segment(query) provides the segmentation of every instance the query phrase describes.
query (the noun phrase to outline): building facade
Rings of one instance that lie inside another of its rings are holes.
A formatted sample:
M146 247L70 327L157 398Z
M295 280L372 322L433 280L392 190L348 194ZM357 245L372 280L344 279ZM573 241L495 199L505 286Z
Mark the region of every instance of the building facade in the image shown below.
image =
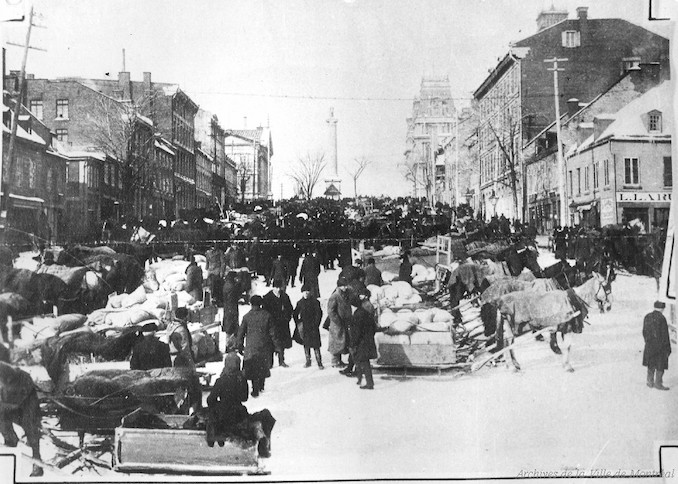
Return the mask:
M622 75L618 82L588 102L583 103L573 98L568 100L566 112L562 115L561 126L561 141L565 150L582 142L592 128L594 117L614 114L630 102L639 97L648 90L658 85L661 81L659 66L643 64ZM540 233L549 233L555 228L558 211L558 188L556 130L553 123L525 145L523 151L527 175L528 221L534 225ZM567 205L569 225L574 223L576 211L582 209L570 201ZM566 194L570 193L566 182Z
M673 126L673 91L668 80L658 86L648 91L613 114L600 114L595 116L592 123L580 126L583 141L572 146L567 154L567 173L568 201L571 208L572 223L598 227L613 224L636 223L645 231L651 233L656 225L665 227L668 222L673 183L672 178L671 137Z
M635 68L640 64L656 64L664 74L669 72L669 43L667 39L622 19L588 19L588 7L579 7L576 19L568 19L567 12L553 10L541 12L537 20L539 32L515 43L474 93L474 97L479 104L480 120L479 142L480 146L481 200L487 214L502 213L510 217L522 218L527 208L527 188L524 184L525 172L523 146L555 121L555 109L552 67L546 60L556 58L569 59L559 64L559 106L561 113L567 112L567 99L575 99L588 102L614 84L624 72ZM554 214L558 214L560 201L557 197L550 200Z
M20 112L14 146L14 164L10 167L8 158L12 121L16 103L10 103L6 95L4 105L10 107L3 115L3 141L4 145L2 161L2 209L7 211L7 217L2 220L5 230L5 243L25 243L31 240L33 236L44 243L62 240L68 235L66 224L67 220L65 208L66 168L67 160L54 146L52 134L47 126L30 114L26 107L19 105Z
M406 119L407 125L405 160L406 177L412 182L413 188L412 195L417 198L425 197L429 200L436 201L449 202L451 195L448 175L448 167L444 158L438 157L442 152L440 148L446 138L452 136L456 119L456 110L452 99L449 76L441 77L424 77L421 82L420 91L413 101L412 115Z
M271 168L271 159L273 155L272 136L269 128L258 127L252 130L226 130L225 147L226 156L235 163L238 193L238 199L250 200L272 199L272 194L270 180Z

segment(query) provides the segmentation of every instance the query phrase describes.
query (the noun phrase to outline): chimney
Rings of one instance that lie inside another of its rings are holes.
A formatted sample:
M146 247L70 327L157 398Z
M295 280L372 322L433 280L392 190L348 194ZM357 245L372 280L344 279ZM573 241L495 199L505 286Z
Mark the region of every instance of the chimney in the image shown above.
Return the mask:
M568 114L567 116L569 120L570 119L579 111L579 99L575 98L571 98L567 100L567 104Z
M26 74L26 79L29 80L33 80L35 79L35 75L33 74Z
M576 10L579 23L580 39L580 45L588 45L587 39L588 33L588 7L578 7Z
M247 129L247 116L244 116L244 124L243 129Z
M150 91L152 86L151 77L151 72L143 72L143 83L144 91Z
M601 114L593 118L595 119L593 121L594 140L597 140L605 130L611 123L615 121L614 115L606 114Z
M645 92L651 88L656 86L664 79L661 79L661 67L659 63L642 63L636 68L630 69L627 71L636 91L641 93Z
M553 8L548 11L543 11L538 15L537 20L538 31L541 31L564 20L568 19L568 13L566 10L558 11Z
M122 100L129 100L131 97L130 87L131 81L131 77L129 72L122 71L124 72L119 72L118 83L120 92L122 90Z

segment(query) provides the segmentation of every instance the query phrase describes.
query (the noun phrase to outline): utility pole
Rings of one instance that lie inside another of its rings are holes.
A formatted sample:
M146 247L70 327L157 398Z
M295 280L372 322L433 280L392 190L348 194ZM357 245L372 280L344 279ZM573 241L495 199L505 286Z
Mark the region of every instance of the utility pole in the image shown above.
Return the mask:
M559 225L564 226L568 220L568 212L567 207L565 166L562 147L561 138L560 111L559 102L558 75L558 71L564 71L564 69L558 67L558 62L567 62L568 58L559 58L555 57L551 59L545 59L544 62L553 64L553 67L546 70L552 71L554 75L554 95L556 123L557 145L558 190L560 201Z
M28 18L28 24L25 42L23 46L24 50L19 78L19 92L16 99L13 113L12 114L12 123L8 149L7 164L8 181L4 191L4 204L0 204L6 217L5 222L9 219L8 213L10 192L13 184L14 164L16 146L16 140L20 110L22 101L26 88L26 68L28 52L30 48L30 40L33 24L34 13L33 6L31 6ZM3 179L2 163L0 160L0 187ZM0 219L4 218L0 216Z
M431 195L430 204L431 208L435 208L436 202L436 181L437 175L436 170L437 168L436 161L438 149L438 139L437 134L436 127L434 124L432 127L433 131L431 135L431 141L430 145L431 155Z
M459 206L459 151L460 147L459 140L459 116L457 112L455 115L455 206Z

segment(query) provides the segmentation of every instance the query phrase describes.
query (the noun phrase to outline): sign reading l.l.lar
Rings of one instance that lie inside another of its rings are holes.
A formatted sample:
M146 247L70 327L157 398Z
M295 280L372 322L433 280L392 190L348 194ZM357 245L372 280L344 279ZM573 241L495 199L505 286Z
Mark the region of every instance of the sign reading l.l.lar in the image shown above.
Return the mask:
M617 192L617 202L671 202L671 192Z

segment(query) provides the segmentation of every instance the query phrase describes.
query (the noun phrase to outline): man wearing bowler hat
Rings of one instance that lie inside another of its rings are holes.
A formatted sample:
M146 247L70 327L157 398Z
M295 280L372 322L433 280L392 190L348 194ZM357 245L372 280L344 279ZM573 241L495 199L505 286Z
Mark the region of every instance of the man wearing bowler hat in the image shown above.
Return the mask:
M654 310L645 316L643 324L643 337L645 341L645 346L643 356L643 366L647 366L647 386L661 390L670 390L664 386L662 381L664 372L668 367L668 358L671 352L671 344L669 336L667 322L662 313L666 303L657 300L654 304Z

